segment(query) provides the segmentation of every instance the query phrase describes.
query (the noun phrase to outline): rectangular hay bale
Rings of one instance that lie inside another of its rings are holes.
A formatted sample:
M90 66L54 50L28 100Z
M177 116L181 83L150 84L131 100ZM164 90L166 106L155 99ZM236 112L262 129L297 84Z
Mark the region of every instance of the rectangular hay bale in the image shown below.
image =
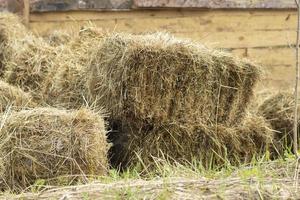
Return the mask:
M179 39L164 33L154 33L143 35L114 34L104 39L100 48L96 50L93 61L88 70L88 86L91 97L99 104L109 109L113 118L137 118L152 123L169 123L173 121L182 122L201 122L205 124L214 124L219 123L231 125L239 123L242 119L246 108L253 93L253 88L259 77L260 73L259 69L256 65L238 59L219 51L209 49L202 45Z

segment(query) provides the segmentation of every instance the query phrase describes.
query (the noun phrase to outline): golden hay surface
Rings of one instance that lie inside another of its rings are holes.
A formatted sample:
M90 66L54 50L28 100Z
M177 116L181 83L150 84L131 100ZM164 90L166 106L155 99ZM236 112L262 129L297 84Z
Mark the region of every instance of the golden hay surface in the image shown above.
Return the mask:
M170 35L162 33L154 33L143 35L115 34L105 38L99 49L95 49L96 53L88 71L88 84L90 96L102 106L106 107L111 113L112 118L125 118L132 117L152 123L166 123L174 121L180 122L184 121L201 122L207 124L214 124L219 123L231 125L238 123L242 120L245 110L253 93L253 88L259 76L259 70L257 66L234 58L227 54L217 51L208 49L201 45L177 39Z
M258 108L258 114L266 118L276 132L275 139L281 146L277 148L282 149L291 148L293 144L293 134L294 112L294 105L295 101L292 93L284 92L280 92L273 95L266 99ZM300 109L300 107L297 108Z
M72 34L67 32L68 31L58 30L54 30L54 31L48 34L44 37L45 41L47 42L52 46L57 46L64 45L68 44L68 43L72 38Z
M90 65L95 49L98 49L104 35L94 31L101 31L99 30L94 30L87 27L80 31L78 35L73 37L67 44L63 45L62 49L59 55L58 55L43 84L43 89L42 89L45 101L49 104L53 106L58 106L68 108L79 108L83 106L90 105L89 98L86 85L87 79L87 67Z
M3 127L0 131L0 162L3 168L0 183L2 189L10 189L15 191L19 191L31 185L38 179L44 179L52 184L56 184L55 180L59 180L58 177L65 176L64 180L71 182L79 178L84 181L90 175L94 176L105 175L108 168L107 153L109 146L106 140L105 124L103 118L98 114L86 109L82 109L78 111L72 111L60 110L52 108L38 108L30 110L25 110L18 112L12 112L1 116L1 123Z
M172 163L176 162L183 163L190 163L194 161L200 162L206 167L216 166L220 167L228 163L235 165L246 162L250 162L253 158L257 158L263 155L268 151L273 151L273 132L268 123L261 117L251 115L247 115L244 121L238 126L229 128L223 125L209 126L202 124L195 124L189 127L183 125L175 124L156 126L147 125L127 126L117 127L118 132L112 134L119 134L118 138L110 150L111 161L113 166L124 168L136 165L142 163L142 167L149 168L153 167L157 161L167 159Z
M9 13L0 12L0 77L2 77L4 73L5 69L5 66L4 61L8 59L12 53L13 49L11 48L9 43L13 41L16 41L16 39L23 38L27 33L28 32L21 22L19 18L16 15Z
M0 49L1 64L0 68L1 74L7 83L17 85L25 91L29 91L33 92L34 96L39 96L38 92L52 62L56 55L55 48L51 46L41 38L35 36L25 28L18 17L14 15L5 13L6 14L0 14L0 40L1 44Z
M14 86L12 86L7 83L0 80L0 113L3 112L7 111L5 110L11 107L15 110L16 109L20 109L28 107L33 107L37 105L32 101L32 97L30 94L23 91L19 88Z

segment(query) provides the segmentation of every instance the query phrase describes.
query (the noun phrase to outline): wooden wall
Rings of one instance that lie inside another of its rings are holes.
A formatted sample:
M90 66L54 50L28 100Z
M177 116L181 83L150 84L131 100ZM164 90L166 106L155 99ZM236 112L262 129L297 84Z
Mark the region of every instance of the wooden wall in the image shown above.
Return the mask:
M209 46L224 49L231 52L240 57L245 57L260 63L266 71L262 84L260 84L259 89L283 89L292 88L294 81L294 73L295 53L293 48L295 44L296 36L296 10L179 10L173 9L171 10L137 10L117 12L109 11L105 12L81 11L59 12L32 13L30 19L30 27L37 33L42 35L57 29L77 30L89 20L90 20L98 26L111 31L122 31L134 33L139 33L151 31L167 31L179 37L187 38L204 43Z

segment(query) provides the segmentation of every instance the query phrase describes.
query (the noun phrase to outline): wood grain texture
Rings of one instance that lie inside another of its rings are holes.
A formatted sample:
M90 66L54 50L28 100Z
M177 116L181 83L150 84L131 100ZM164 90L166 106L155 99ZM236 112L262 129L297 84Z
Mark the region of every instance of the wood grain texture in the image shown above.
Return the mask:
M42 35L51 30L59 28L69 29L71 27L79 27L91 19L96 25L108 30L120 31L138 33L158 31L164 31L169 32L179 37L188 38L205 43L211 46L219 48L246 48L263 47L286 46L294 44L296 16L294 11L289 11L233 11L178 11L175 10L171 11L140 11L118 12L87 12L49 13L31 14L31 27Z
M217 9L224 8L296 8L295 1L293 0L134 0L134 6L138 8L219 8Z

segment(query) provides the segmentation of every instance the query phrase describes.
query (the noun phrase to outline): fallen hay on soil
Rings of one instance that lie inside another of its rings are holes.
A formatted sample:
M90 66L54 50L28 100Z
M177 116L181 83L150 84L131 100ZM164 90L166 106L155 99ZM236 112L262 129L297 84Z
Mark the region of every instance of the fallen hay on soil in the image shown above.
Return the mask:
M186 168L163 166L162 170L163 178L149 175L151 179L134 179L115 181L110 183L98 181L83 185L59 187L48 187L37 193L25 193L18 195L3 194L4 199L20 199L25 200L48 199L62 199L67 197L75 200L79 200L83 199L83 194L90 199L125 199L129 197L132 199L230 199L235 200L240 199L300 199L300 184L297 185L293 179L296 162L293 158L285 161L281 160L269 162L263 162L255 165L245 166L233 171L232 173L226 170L220 173L215 173L207 176L203 173L196 170L194 171L192 167Z
M198 121L207 124L221 123L231 125L239 123L242 119L246 108L253 93L253 88L259 77L259 69L255 65L236 59L229 55L218 51L210 50L201 45L178 39L163 33L156 33L143 35L114 34L105 38L103 43L95 54L94 59L88 72L89 93L95 100L99 100L99 104L108 108L114 118L134 117L152 123L166 123L174 121Z
M99 32L95 33L88 28L84 28L79 34L70 40L68 44L62 46L62 50L58 56L45 81L43 87L43 93L45 101L52 106L70 108L79 108L83 106L90 105L89 97L87 90L87 68L90 64L93 57L94 51L99 48L98 46L100 45L104 35Z
M188 127L184 125L173 124L157 126L146 125L142 126L141 125L125 127L117 127L120 132L114 133L118 138L114 140L114 145L110 150L111 161L113 166L122 168L131 167L135 167L140 164L143 169L150 169L155 166L157 162L166 160L171 163L179 163L187 164L195 161L200 162L207 168L212 166L216 167L220 167L229 163L233 165L237 165L242 163L249 162L254 158L258 158L273 148L273 132L268 123L261 117L249 115L245 119L239 126L229 128L223 125L211 126L207 126L203 124L196 124Z
M294 112L294 103L295 103L293 94L285 92L286 93L278 93L271 96L262 103L258 108L258 114L266 118L276 132L275 136L275 140L281 145L280 149L290 148L292 147L293 135Z
M5 82L1 81L0 82L0 113L3 112L5 112L8 108L12 107L14 110L17 109L32 107L36 106L36 105L32 100L32 98L30 94L23 91L19 88L14 86L12 86Z
M56 55L55 49L46 43L42 38L38 38L35 36L25 28L17 17L11 14L0 14L0 39L1 43L0 50L0 57L3 58L1 64L1 72L6 82L11 83L9 84L17 85L26 92L29 91L33 92L33 94L38 93L42 83L48 71L48 68L52 65L52 61ZM33 96L40 96L38 94Z
M2 115L1 122L4 125L0 132L1 143L0 148L0 162L3 167L0 183L2 189L10 189L15 191L19 191L33 184L38 179L44 179L55 185L61 176L65 176L63 180L67 181L68 184L80 177L80 180L86 181L86 177L91 176L106 175L108 166L107 158L108 144L106 140L106 134L104 121L101 116L86 109L82 109L78 111L68 111L49 108L37 108L30 110L25 110L18 112L14 112Z

